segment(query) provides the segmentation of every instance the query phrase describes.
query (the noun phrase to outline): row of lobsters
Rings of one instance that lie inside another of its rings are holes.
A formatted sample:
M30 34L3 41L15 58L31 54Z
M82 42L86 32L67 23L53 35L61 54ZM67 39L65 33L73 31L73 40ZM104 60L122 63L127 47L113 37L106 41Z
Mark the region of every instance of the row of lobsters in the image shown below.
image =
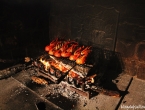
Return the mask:
M91 51L91 47L89 46L81 46L77 43L79 42L69 40L59 39L61 38L57 38L55 39L51 42L50 43L50 44L45 47L45 51L48 52L49 55L54 55L56 57L60 57L69 58L69 60L74 61L78 64L83 64L85 63L88 56Z

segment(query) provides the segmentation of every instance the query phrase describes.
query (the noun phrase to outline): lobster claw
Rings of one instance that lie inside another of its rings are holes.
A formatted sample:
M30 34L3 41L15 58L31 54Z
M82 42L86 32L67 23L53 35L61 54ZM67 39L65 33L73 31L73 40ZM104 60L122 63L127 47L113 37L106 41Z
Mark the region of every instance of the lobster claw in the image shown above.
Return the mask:
M71 56L71 55L74 50L78 45L76 42L72 41L69 41L65 42L65 43L62 47L61 49L60 47L61 53L62 58L63 57L67 57Z
M52 49L52 47L48 45L46 46L45 47L45 51L48 51Z
M72 44L72 46L71 46L65 51L70 52L74 52L74 51L78 45L79 44Z
M77 55L71 55L69 58L70 60L75 61L78 57L79 59L80 54L75 54Z
M62 52L66 50L67 49L70 42L71 41L66 41L62 47L60 49Z
M76 58L76 63L79 64L84 64L85 63L89 53L91 52L91 48L90 50L91 47L86 47L81 53L80 57L77 59Z
M49 45L45 46L45 51L49 51L53 48L55 47L55 46L58 42L58 38L57 38L51 42L50 43Z
M50 51L49 49L49 53L48 51L49 55L54 55L55 49L53 47Z
M86 62L87 56L88 55L82 55L84 56L80 56L76 61L77 64L84 64Z
M81 50L84 49L84 46L80 47L74 52L75 53L68 58L73 61L75 61L78 57L79 59L79 57L81 54Z
M61 41L57 41L57 44L53 47L50 49L48 53L51 55L52 55L56 54L54 55L58 57L61 55L59 55L61 51L57 51L60 50L61 46L62 48L63 42Z
M65 51L61 53L61 56L64 57L70 57L71 56L71 52L67 52Z
M57 57L61 57L61 50L57 50L54 52L54 56Z

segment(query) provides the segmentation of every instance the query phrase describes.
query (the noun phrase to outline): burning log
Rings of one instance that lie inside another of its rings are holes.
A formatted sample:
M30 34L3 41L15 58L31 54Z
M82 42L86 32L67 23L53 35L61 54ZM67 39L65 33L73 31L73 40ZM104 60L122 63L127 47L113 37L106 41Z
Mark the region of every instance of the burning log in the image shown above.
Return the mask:
M62 81L63 77L64 77L68 74L68 70L69 71L74 67L74 63L72 62L67 63L67 61L60 60L57 58L53 56L49 56L48 58L48 54L40 57L39 58L39 59L33 61L32 63L35 67L39 68L39 71L45 74L44 76L46 75L47 79L48 78L52 81L56 83L60 82L60 78Z
M50 77L52 77L48 79L52 79L57 79L57 81L56 80L54 81L57 82L61 79L63 79L61 78L67 75L67 82L74 85L74 86L78 88L82 88L82 90L85 90L85 85L89 83L94 83L93 78L93 77L97 76L95 75L88 77L86 76L91 72L89 71L93 68L91 67L90 67L83 65L84 66L80 65L77 65L73 62L67 59L59 58L52 56L47 57L47 56L43 55L45 56L41 56L38 60L33 62L34 65L40 68L40 70L41 70Z

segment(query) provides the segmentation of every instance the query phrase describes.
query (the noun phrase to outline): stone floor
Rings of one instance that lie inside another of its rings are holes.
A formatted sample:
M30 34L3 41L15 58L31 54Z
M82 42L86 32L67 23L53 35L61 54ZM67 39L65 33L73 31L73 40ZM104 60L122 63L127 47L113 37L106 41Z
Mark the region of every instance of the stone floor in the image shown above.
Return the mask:
M125 109L127 110L127 107L135 107L139 110L141 109L145 109L145 81L135 78L137 77L132 77L124 73L120 74L115 80L118 82L114 82L118 88L119 90L127 92L127 94L125 94L120 97L113 97L105 95L100 93L89 99L69 90L68 87L65 87L63 82L59 84L55 84L48 82L48 85L39 85L33 82L30 77L31 76L37 73L32 69L27 69L29 70L24 70L8 78L0 80L0 110L54 110L58 109L71 110L119 110Z

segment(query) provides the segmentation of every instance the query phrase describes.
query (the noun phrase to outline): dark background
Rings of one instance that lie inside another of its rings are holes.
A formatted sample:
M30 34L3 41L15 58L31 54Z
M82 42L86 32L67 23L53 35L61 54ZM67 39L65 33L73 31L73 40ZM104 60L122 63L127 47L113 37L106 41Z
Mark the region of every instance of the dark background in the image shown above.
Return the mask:
M46 4L42 2L38 1L23 1L17 0L19 1L11 0L13 1L8 0L10 1L1 1L0 6L0 48L5 54L5 51L12 51L13 54L13 57L23 57L30 52L25 53L27 52L25 51L30 51L30 50L35 52L36 50L40 48L40 49L44 48L44 47L49 41L49 5L48 3ZM6 57L8 56L4 54L3 56ZM19 54L20 55L15 55L15 53ZM17 50L14 53L13 51Z
M145 15L144 17L145 9L145 1L143 0L106 0L44 0L4 0L0 2L0 50L1 50L0 54L1 58L5 58L12 59L22 58L25 56L33 56L37 55L40 51L44 51L44 46L48 44L54 37L58 36L77 40L86 44L91 44L100 48L109 50L113 50L115 46L115 51L121 53L124 64L125 69L124 71L128 74L133 75L137 75L138 78L145 79L145 45ZM117 41L115 45L115 37L117 37Z

